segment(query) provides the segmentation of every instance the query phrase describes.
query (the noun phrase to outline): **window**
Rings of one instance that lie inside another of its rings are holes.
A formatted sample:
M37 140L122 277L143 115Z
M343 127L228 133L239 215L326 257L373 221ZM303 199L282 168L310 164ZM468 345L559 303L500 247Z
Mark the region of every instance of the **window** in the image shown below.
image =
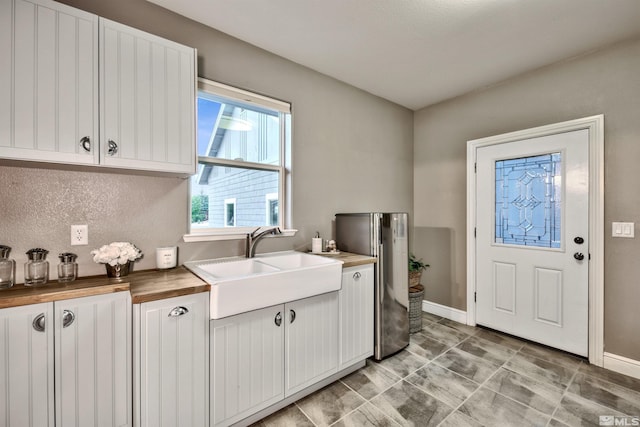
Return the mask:
M236 216L236 198L232 199L225 199L224 204L224 227L236 227L236 222L235 220Z
M203 79L198 80L198 168L190 183L191 203L190 234L228 234L231 228L243 233L261 226L279 226L284 229L283 209L286 205L285 181L286 177L285 159L290 131L290 104Z
M277 193L270 193L265 196L266 220L267 225L273 226L278 224L278 217L279 219L278 210L278 197Z

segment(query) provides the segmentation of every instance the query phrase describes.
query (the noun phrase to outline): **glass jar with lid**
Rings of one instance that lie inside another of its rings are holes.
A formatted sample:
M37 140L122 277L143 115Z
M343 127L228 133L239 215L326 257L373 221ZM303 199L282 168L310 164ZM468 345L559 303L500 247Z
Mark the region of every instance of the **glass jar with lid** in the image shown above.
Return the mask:
M40 248L33 248L26 252L28 259L24 266L24 274L25 286L35 286L47 284L49 273L49 262L46 260L47 250Z
M11 247L3 245L0 245L0 289L4 289L12 287L14 283L15 279L15 261L9 258L9 254L11 250Z
M76 262L77 255L73 253L65 252L67 253L60 253L59 256L60 262L57 269L58 271L58 282L70 282L75 280L77 276L77 272L78 266Z

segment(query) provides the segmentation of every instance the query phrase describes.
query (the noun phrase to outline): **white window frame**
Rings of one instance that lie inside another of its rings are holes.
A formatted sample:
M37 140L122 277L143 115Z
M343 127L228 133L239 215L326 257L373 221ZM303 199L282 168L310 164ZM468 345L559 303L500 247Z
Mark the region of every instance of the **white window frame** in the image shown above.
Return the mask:
M249 169L278 172L279 180L278 188L279 202L279 224L284 236L294 236L297 230L290 228L291 224L290 198L291 162L290 149L291 131L291 105L285 102L203 78L198 78L197 90L238 101L247 104L280 112L280 161L278 165L264 164L260 163L202 156L197 157L197 164L205 163L217 166ZM237 227L209 228L200 230L191 228L191 215L189 214L187 226L189 232L182 237L185 242L228 240L245 238L246 234L254 231L257 227ZM191 213L191 187L189 193L189 213ZM225 226L227 220L225 211ZM267 225L263 227L271 227Z

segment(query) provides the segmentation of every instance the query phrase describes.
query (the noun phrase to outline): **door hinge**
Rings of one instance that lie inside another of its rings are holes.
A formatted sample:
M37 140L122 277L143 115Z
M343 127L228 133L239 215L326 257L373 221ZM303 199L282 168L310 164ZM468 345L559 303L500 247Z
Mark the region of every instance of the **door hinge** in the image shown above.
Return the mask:
M478 162L474 163L474 173L477 173L477 163Z
M588 253L588 260L591 260L591 255L592 254Z
M477 292L474 292L474 302L477 302Z
M478 237L477 236L477 229L478 228L474 227L474 238Z

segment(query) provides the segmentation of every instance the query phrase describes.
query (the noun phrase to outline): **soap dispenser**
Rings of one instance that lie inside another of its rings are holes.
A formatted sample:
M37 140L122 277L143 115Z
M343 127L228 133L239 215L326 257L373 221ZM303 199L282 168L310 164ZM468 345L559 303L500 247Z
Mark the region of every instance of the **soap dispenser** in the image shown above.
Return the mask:
M14 283L15 279L15 261L9 258L9 254L11 250L11 247L3 245L0 245L0 289L6 289L12 287Z
M24 266L25 286L36 286L46 284L48 280L49 270L49 262L46 260L47 250L40 248L33 248L26 252L28 259Z

